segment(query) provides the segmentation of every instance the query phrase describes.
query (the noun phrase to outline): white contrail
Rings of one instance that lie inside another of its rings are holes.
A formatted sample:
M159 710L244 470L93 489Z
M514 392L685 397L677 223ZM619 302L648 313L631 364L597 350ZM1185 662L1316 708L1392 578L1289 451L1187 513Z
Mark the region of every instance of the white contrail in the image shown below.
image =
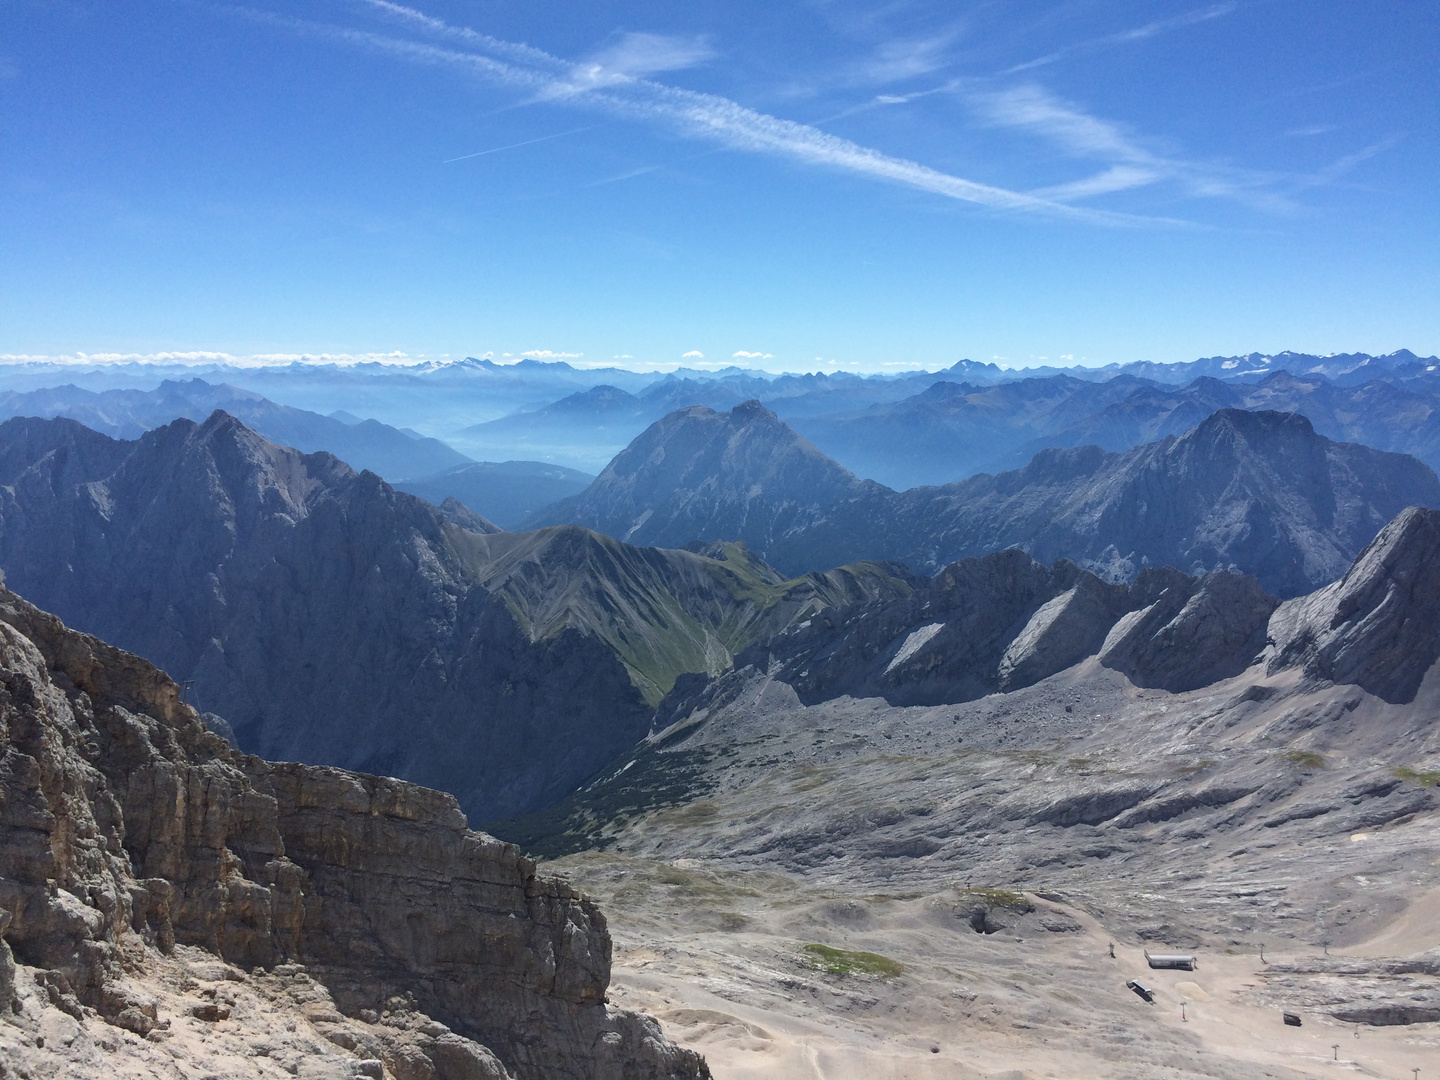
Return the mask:
M1074 207L1046 198L965 179L904 158L889 155L801 123L762 113L720 96L683 89L609 70L596 63L572 64L530 46L502 41L385 0L364 0L389 17L451 42L470 46L463 50L369 32L272 16L270 20L419 63L453 67L492 83L530 92L532 102L565 103L632 119L662 123L686 137L709 140L731 149L784 156L802 162L898 183L943 196L1004 211L1016 211L1097 224L1121 226L1187 225L1174 220Z
M601 125L588 125L588 126L572 129L524 141L443 160L441 164L447 164L518 148L586 131L593 130Z

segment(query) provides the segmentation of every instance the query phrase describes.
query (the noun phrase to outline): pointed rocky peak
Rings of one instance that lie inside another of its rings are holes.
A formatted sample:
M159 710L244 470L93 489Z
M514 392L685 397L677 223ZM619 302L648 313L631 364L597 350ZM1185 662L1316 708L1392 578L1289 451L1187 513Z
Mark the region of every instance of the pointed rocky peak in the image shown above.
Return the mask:
M640 399L627 391L609 384L599 384L587 390L573 394L547 407L544 411L552 414L556 413L608 411L637 409L640 405Z
M1400 514L1380 532L1341 579L1318 591L1283 604L1270 620L1269 633L1274 648L1269 665L1271 672L1299 666L1311 677L1339 683L1353 683L1392 703L1412 702L1427 671L1440 656L1440 511L1413 506Z
M1309 419L1300 414L1270 410L1248 410L1226 407L1215 412L1180 439L1206 446L1217 446L1227 443L1242 442L1257 449L1278 442L1314 441L1318 438Z
M0 485L14 485L24 473L46 472L53 486L88 482L108 473L130 445L92 430L76 421L64 418L15 417L0 424Z
M483 534L490 534L502 531L499 527L452 496L449 496L440 504L439 511L445 521L468 531Z
M732 426L739 427L759 424L769 427L785 426L780 421L776 413L765 407L758 399L750 399L734 406L728 415Z

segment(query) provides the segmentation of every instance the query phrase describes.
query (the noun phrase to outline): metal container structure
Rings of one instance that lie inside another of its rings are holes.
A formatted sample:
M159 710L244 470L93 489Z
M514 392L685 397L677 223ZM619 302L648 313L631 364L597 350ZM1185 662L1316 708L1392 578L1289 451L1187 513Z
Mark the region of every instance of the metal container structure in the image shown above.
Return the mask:
M1195 970L1197 966L1195 957L1190 954L1150 954L1147 950L1144 954L1150 968L1155 969L1168 969Z

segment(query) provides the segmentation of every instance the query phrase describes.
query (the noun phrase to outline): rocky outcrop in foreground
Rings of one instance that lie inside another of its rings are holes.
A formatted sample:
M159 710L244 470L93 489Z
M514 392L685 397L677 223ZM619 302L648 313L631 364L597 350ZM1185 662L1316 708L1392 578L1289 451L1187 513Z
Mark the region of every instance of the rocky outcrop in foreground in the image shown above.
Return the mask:
M652 1019L606 1007L611 945L603 914L561 881L543 877L511 846L470 830L453 797L403 782L329 768L272 763L235 752L180 701L178 687L149 663L68 628L7 590L0 590L0 1058L35 1075L105 1075L105 1051L173 1038L195 1023L224 1025L237 999L211 989L184 1017L164 1014L185 991L198 987L195 964L167 996L147 985L177 950L254 970L252 997L264 990L263 972L315 980L300 1019L327 1041L315 1060L350 1057L352 1070L316 1075L390 1075L399 1080L694 1078L709 1076L702 1059L667 1042ZM57 1014L69 1014L70 1035L43 1044ZM269 1018L279 1034L285 1015Z

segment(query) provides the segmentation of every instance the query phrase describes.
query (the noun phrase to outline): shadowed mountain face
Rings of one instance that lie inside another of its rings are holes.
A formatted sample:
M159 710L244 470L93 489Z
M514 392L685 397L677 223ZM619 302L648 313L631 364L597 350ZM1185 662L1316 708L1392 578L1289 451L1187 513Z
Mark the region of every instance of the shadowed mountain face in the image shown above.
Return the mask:
M862 481L815 448L757 402L751 400L723 414L700 405L676 411L650 427L609 464L587 491L536 516L542 523L576 523L640 545L678 546L692 540L742 540L775 566L817 568L850 562L840 552L864 550L885 527L884 513L894 493L873 481Z
M885 567L869 566L787 581L734 545L708 552L639 550L573 527L507 535L454 501L438 509L326 454L305 455L270 443L222 412L200 425L180 420L132 442L116 441L68 420L12 420L0 426L0 562L8 582L78 627L105 636L194 684L200 705L229 719L243 748L268 757L364 768L452 791L478 820L543 804L560 796L641 737L657 701L681 671L723 671L734 651L830 604L909 592L907 581Z
M339 418L278 404L253 392L196 378L185 381L165 381L155 390L119 389L94 392L70 385L24 393L0 392L0 419L18 416L67 417L112 437L131 439L180 417L202 421L218 408L226 411L273 442L308 452L327 451L363 470L368 469L392 480L431 474L467 463L467 458L435 438L416 437L372 419Z
M683 410L652 426L609 466L586 492L549 510L544 519L576 523L637 543L679 544L688 539L742 539L763 558L789 572L864 558L895 559L932 574L954 560L1016 545L1046 563L1067 557L1113 581L1128 581L1145 566L1171 565L1192 573L1231 568L1254 574L1271 592L1292 597L1335 579L1386 521L1408 505L1440 506L1440 478L1416 459L1325 439L1303 417L1282 413L1221 410L1187 433L1119 454L1093 447L1044 451L1022 470L902 493L859 479L818 451L758 403L747 403L724 415L702 408Z
M841 696L882 697L893 705L928 705L966 701L1031 685L1092 656L1127 675L1137 685L1181 692L1233 676L1251 665L1265 646L1267 623L1280 601L1264 593L1253 577L1223 571L1194 578L1171 569L1146 570L1129 586L1111 584L1065 560L1048 568L1020 550L1011 549L953 563L910 598L826 612L740 654L736 667L749 665L791 685L803 703L812 704ZM673 700L662 709L662 718L676 711Z
M1354 683L1390 703L1412 702L1426 673L1440 657L1440 514L1414 507L1386 526L1341 579L1314 593L1283 604L1270 623L1270 637L1275 650L1268 664L1271 672L1299 666L1311 677L1339 683Z
M396 482L397 488L420 496L438 505L448 498L455 498L506 529L518 527L529 514L582 491L593 481L594 475L540 461L512 461L496 462L478 461L465 463L428 476Z

